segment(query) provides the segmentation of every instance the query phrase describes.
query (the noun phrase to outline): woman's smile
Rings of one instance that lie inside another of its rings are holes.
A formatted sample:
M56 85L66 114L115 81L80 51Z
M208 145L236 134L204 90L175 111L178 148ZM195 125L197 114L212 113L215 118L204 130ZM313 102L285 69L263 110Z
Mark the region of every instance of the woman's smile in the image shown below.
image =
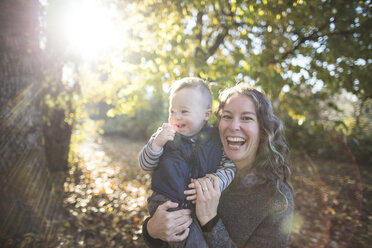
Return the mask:
M226 137L226 140L229 147L230 148L234 150L238 149L246 143L246 139L245 139L241 137L232 137L228 136L230 137Z

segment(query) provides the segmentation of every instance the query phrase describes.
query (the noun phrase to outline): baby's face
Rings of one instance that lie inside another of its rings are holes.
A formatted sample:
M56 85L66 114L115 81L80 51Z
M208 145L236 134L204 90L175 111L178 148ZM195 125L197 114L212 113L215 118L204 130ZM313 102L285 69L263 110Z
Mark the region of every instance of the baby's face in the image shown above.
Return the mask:
M205 100L199 90L195 88L184 88L174 94L170 102L169 115L169 122L172 127L179 133L185 136L189 137L194 135L200 131L210 116L206 105Z

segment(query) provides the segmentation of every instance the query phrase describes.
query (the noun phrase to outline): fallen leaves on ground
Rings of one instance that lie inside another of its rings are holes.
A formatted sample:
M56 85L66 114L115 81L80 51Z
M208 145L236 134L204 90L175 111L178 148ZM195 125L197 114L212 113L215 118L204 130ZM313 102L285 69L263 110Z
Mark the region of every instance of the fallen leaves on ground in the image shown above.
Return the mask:
M145 247L141 234L141 226L144 219L148 215L146 205L146 199L151 194L150 187L151 178L149 174L140 170L137 160L138 153L145 142L137 142L120 137L109 136L97 139L91 138L78 145L76 151L70 171L64 186L65 190L64 207L68 213L66 218L59 223L56 233L56 239L51 247ZM365 183L363 195L357 166L347 162L343 163L328 161L314 161L309 157L301 153L294 156L292 180L295 191L295 210L290 247L328 247L332 248L345 247L368 247L371 234L371 202L366 199L372 192L370 182ZM367 206L362 209L362 217L360 217L362 196L363 204ZM367 171L364 176L371 178L372 174Z
M142 222L147 215L146 202L147 198L150 193L150 174L141 171L137 163L138 152L144 144L112 136L96 140L90 139L78 145L74 160L75 160L65 184L65 207L70 215L59 228L58 237L58 247L145 247L141 234Z

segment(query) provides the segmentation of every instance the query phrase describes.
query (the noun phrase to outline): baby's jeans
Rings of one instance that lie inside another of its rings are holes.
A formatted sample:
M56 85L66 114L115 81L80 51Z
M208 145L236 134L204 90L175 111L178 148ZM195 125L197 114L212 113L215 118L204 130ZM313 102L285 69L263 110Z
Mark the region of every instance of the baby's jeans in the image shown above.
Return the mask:
M208 246L205 240L199 223L196 217L194 209L193 210L191 215L193 223L189 226L190 230L188 237L184 240L179 242L169 242L169 247L174 248L208 248ZM148 209L151 216L154 214L158 206L170 200L169 198L159 193L155 192L148 198ZM174 211L182 209L183 208L179 208L172 209L167 210L169 211Z

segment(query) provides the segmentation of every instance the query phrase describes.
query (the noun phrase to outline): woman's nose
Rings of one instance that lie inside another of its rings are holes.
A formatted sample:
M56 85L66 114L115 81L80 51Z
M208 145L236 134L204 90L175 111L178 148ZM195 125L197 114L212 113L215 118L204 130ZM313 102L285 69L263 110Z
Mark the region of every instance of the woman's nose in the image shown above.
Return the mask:
M240 121L236 119L233 119L230 124L230 128L233 130L238 131L236 130L240 130Z

